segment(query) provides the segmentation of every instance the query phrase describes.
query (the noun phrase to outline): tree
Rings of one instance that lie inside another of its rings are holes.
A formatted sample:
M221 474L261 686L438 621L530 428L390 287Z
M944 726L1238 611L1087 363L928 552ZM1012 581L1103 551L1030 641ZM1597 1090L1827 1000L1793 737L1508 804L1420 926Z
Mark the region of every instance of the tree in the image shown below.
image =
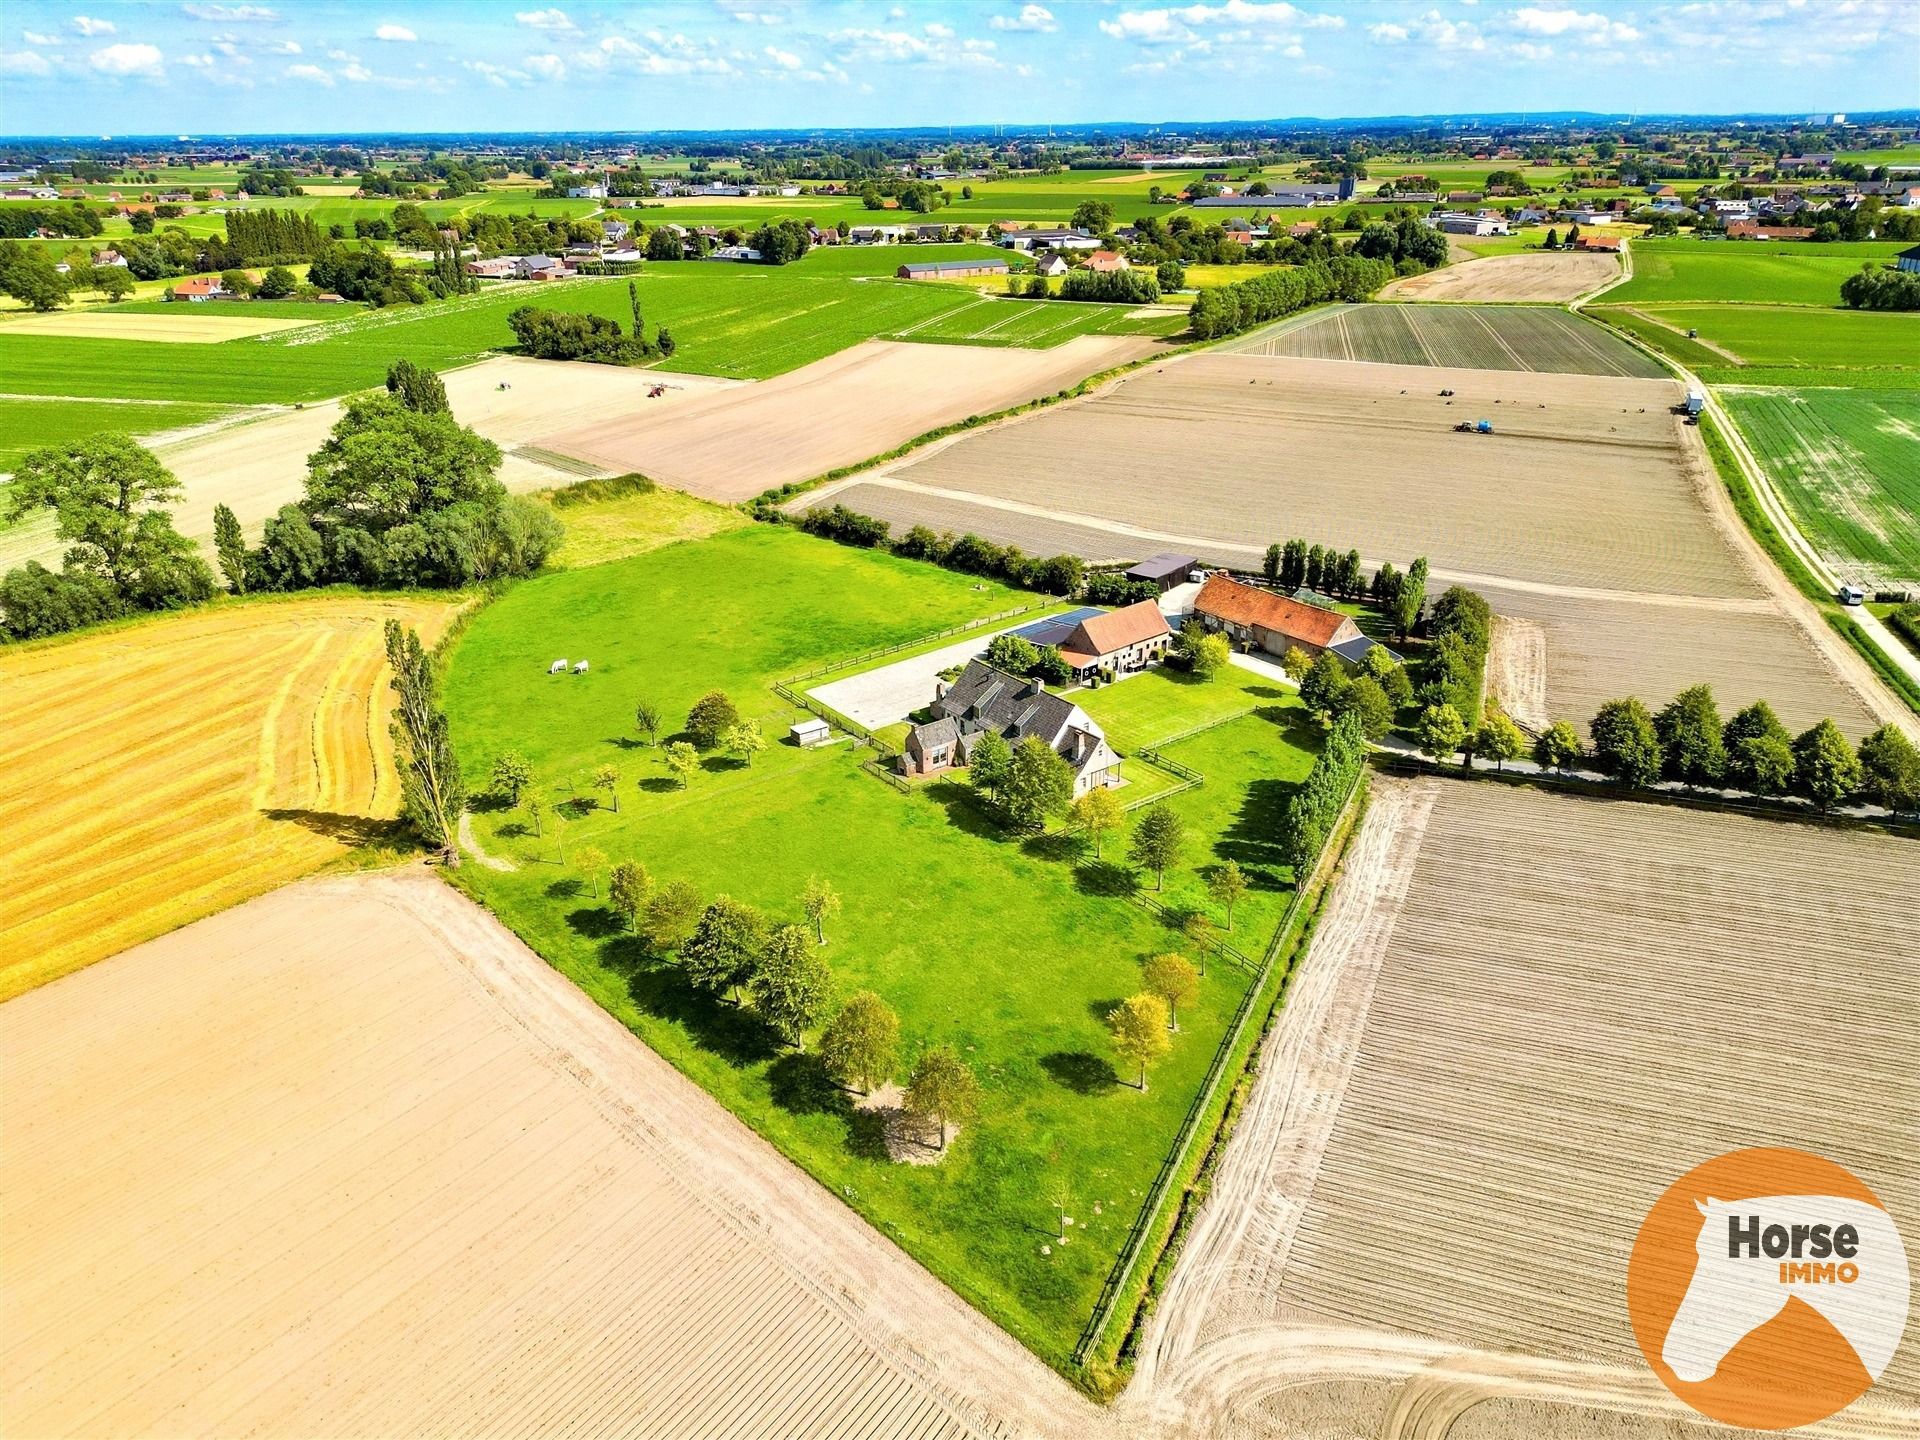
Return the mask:
M1794 769L1792 737L1765 701L1755 701L1731 717L1723 728L1722 738L1726 756L1726 779L1748 793L1764 796L1782 795L1791 787Z
M644 334L643 318L637 290L637 284L630 279L627 288L629 299L633 335L640 336Z
M606 867L607 857L600 848L590 845L578 847L575 853L574 864L588 877L593 898L598 898L597 878L600 871Z
M1203 680L1212 680L1228 665L1232 653L1230 640L1225 634L1208 631L1191 620L1183 627L1177 642L1180 652L1192 673Z
M686 727L695 745L704 750L712 749L719 745L726 734L741 719L731 699L721 691L714 690L701 697L690 710Z
M1152 869L1156 876L1156 890L1162 889L1165 868L1177 861L1186 839L1185 823L1178 814L1162 803L1148 808L1136 825L1129 842L1128 854L1132 863Z
M93 280L95 288L104 295L110 304L116 304L134 293L136 286L133 278L126 269L116 266L99 267L94 273Z
M1072 228L1087 231L1097 235L1110 231L1114 224L1114 211L1111 203L1101 200L1088 200L1080 203L1073 212L1069 222Z
M645 868L637 862L623 861L614 866L609 877L609 903L628 931L636 931L653 883Z
M396 397L407 410L423 414L451 414L444 382L431 370L405 359L395 360L388 370L385 383L388 393Z
M1655 716L1655 729L1662 748L1662 773L1665 778L1678 781L1688 789L1719 784L1727 766L1722 724L1710 687L1701 683L1684 690Z
M766 748L767 742L758 723L750 720L742 720L728 727L722 738L722 742L727 752L741 759L746 766L750 768L753 756Z
M852 996L823 1032L820 1039L820 1056L828 1071L843 1083L857 1085L863 1095L870 1092L876 1079L890 1074L896 1062L899 1037L899 1017L877 994L864 990Z
M611 798L611 808L615 813L619 813L620 807L618 791L620 777L617 767L610 763L597 767L593 781L594 787L607 792Z
M687 881L675 881L655 891L648 901L645 914L644 933L649 943L658 951L666 952L674 950L686 943L700 917L703 907L697 890Z
M1276 541L1268 546L1263 559L1263 575L1270 584L1279 583L1282 564L1286 553L1285 547Z
M1119 828L1124 822L1124 807L1117 794L1107 786L1095 786L1073 801L1070 810L1071 824L1093 845L1096 861L1100 857L1104 835Z
M415 410L399 394L381 394L351 398L326 442L309 458L304 507L313 521L356 527L375 535L462 504L498 508L505 500L505 489L493 475L502 460L499 448L443 411Z
M1305 678L1314 661L1301 646L1291 644L1282 657L1280 663L1283 670L1297 685Z
M1858 752L1861 770L1861 789L1866 798L1897 815L1920 811L1920 750L1899 730L1890 724L1883 726L1861 742Z
M292 271L284 266L274 265L265 272L258 291L259 298L269 300L283 299L293 294L297 283Z
M1206 972L1206 957L1218 945L1217 927L1210 917L1200 910L1187 912L1178 927L1194 953L1199 956L1199 972L1203 977Z
M1163 953L1151 957L1143 966L1143 979L1149 993L1162 1000L1167 1011L1169 1030L1178 1030L1177 1013L1179 1007L1192 1001L1198 994L1199 978L1194 965L1182 955L1175 953Z
M543 819L545 812L545 804L538 795L529 795L526 799L526 809L537 838L543 838Z
M1324 724L1336 714L1340 700L1350 683L1346 669L1341 659L1330 651L1322 651L1312 662L1300 683L1301 702Z
M937 1120L939 1127L939 1149L945 1151L948 1123L966 1123L977 1111L978 1082L952 1045L941 1045L928 1050L915 1066L903 1098L904 1109L916 1118Z
M1582 757L1582 745L1571 723L1562 720L1554 722L1536 738L1532 751L1532 758L1541 768L1557 771L1563 771Z
M1525 737L1513 720L1502 711L1494 710L1488 714L1474 738L1473 749L1481 757L1494 759L1498 769L1503 769L1506 761L1519 758L1526 750Z
M229 593L236 595L242 594L246 591L247 548L240 524L234 512L224 502L216 505L214 513L215 547L221 571L227 582Z
M1233 912L1236 905L1248 892L1250 885L1244 872L1234 860L1228 860L1215 871L1208 883L1209 892L1213 899L1224 906L1226 914L1226 927L1230 932L1233 927Z
M698 753L691 744L681 741L668 743L663 752L664 763L669 772L683 789L688 788L691 779L699 765Z
M566 865L566 853L565 849L567 830L570 823L568 813L565 809L556 807L550 818L555 832L557 864Z
M666 327L661 327L657 332L655 345L662 358L671 358L675 352L677 346L675 341Z
M681 961L690 981L698 988L717 997L731 990L737 992L753 978L766 941L765 922L756 910L723 894L708 903L680 949Z
M104 433L65 445L34 450L22 457L5 492L5 518L16 521L37 510L50 509L54 513L56 538L67 543L65 570L98 576L110 583L118 596L142 609L207 599L213 591L213 577L190 543L174 529L166 505L185 496L180 483L152 453L124 434Z
M1825 719L1793 740L1792 749L1795 762L1793 792L1810 800L1822 811L1847 798L1860 788L1864 773L1860 760L1832 720Z
M1387 608L1400 639L1406 639L1418 623L1425 605L1429 564L1424 556L1414 561L1404 576L1400 577Z
M531 764L519 752L509 751L495 758L490 775L490 786L493 792L502 796L510 808L518 808L523 793L532 780Z
M646 699L641 699L636 703L635 712L636 727L650 745L656 740L662 718L658 707L652 702Z
M1605 703L1588 726L1593 738L1593 756L1596 767L1623 785L1634 787L1649 787L1658 780L1663 768L1662 751L1652 718L1638 699L1630 697Z
M803 912L814 928L817 944L827 944L824 929L826 919L839 912L842 904L840 897L831 884L822 877L815 875L809 877L802 895Z
M1011 775L1012 763L1012 750L1005 738L995 731L986 731L978 737L970 764L970 782L976 790L996 799Z
M1014 746L1006 780L999 789L998 802L1009 825L1017 831L1030 832L1042 829L1049 818L1065 809L1072 797L1073 773L1068 763L1047 741L1036 735L1029 735Z
M1125 999L1108 1014L1107 1023L1114 1047L1121 1057L1139 1066L1138 1088L1144 1093L1148 1090L1147 1075L1148 1065L1170 1053L1170 1016L1166 1001L1156 994L1140 993Z
M796 925L780 926L767 940L751 982L756 1009L786 1043L804 1051L804 1031L817 1023L832 987L828 965L803 927Z
M1396 709L1378 681L1371 676L1363 674L1354 678L1338 696L1334 708L1334 715L1355 714L1368 738L1374 740L1382 738L1392 729Z
M1024 637L1012 632L997 635L989 644L984 655L985 663L1010 674L1023 677L1030 674L1038 658L1037 648Z
M1461 751L1467 739L1467 727L1459 713L1451 704L1428 705L1422 713L1417 727L1421 751L1440 762Z
M403 811L408 821L442 856L449 868L458 867L457 824L466 802L465 784L450 741L447 718L441 707L433 661L424 650L416 632L389 618L384 629L385 649L396 700L391 728L401 785Z

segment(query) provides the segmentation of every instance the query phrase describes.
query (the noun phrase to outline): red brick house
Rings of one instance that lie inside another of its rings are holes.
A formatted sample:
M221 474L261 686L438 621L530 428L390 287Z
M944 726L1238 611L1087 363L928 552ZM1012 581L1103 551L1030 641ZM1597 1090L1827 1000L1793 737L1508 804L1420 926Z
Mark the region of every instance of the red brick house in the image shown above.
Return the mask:
M1140 671L1161 659L1172 640L1172 633L1155 601L1144 600L1117 610L1086 617L1058 647L1078 680L1103 670L1116 675Z

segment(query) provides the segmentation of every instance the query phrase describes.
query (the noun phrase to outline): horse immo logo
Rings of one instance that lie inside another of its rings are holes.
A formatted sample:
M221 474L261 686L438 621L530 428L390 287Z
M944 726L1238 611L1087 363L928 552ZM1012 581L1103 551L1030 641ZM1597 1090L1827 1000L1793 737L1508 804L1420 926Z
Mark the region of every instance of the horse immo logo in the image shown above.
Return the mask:
M1628 1307L1637 1342L1656 1375L1687 1405L1725 1424L1783 1430L1825 1418L1852 1403L1881 1376L1899 1346L1909 1310L1909 1270L1899 1230L1878 1197L1845 1168L1797 1149L1752 1149L1723 1154L1680 1177L1648 1212L1628 1269Z

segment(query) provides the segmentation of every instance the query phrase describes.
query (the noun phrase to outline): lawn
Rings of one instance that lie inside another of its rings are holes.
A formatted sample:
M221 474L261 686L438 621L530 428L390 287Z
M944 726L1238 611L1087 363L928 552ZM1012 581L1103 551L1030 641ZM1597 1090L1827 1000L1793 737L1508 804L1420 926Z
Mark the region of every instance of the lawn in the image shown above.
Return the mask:
M1841 283L1869 260L1888 260L1904 247L1896 242L1822 245L1794 242L1705 242L1693 239L1639 240L1633 243L1633 278L1607 294L1608 303L1652 305L1691 302L1727 302L1838 307Z
M27 451L55 442L77 441L99 433L119 431L141 436L207 423L229 413L226 407L166 402L130 404L80 399L9 399L0 402L0 472L11 472Z
M474 618L451 657L447 699L461 758L476 782L503 749L525 752L548 803L566 805L572 786L604 762L621 767L620 812L583 785L566 843L643 861L658 881L689 880L705 897L724 892L791 921L809 875L825 876L845 899L826 950L839 995L872 987L901 1013L905 1066L930 1044L953 1043L982 1082L981 1114L937 1165L907 1166L885 1160L871 1125L805 1056L778 1050L749 1009L703 998L616 928L575 869L560 864L550 817L544 839L527 835L521 815L488 810L477 818L484 845L522 867L506 874L467 864L457 878L611 1013L1043 1358L1062 1367L1250 977L1216 963L1146 1094L1116 1080L1101 1015L1139 986L1137 964L1174 942L1162 919L1112 893L1114 872L1076 864L1079 847L1059 836L1010 840L981 814L964 783L945 779L904 794L859 770L865 752L843 743L805 752L774 743L749 766L710 756L687 790L672 788L655 749L634 742L631 706L644 693L677 721L701 692L722 687L775 738L799 715L768 690L771 680L1017 605L1024 597L997 585L770 527L754 527L520 585ZM1260 764L1264 778L1304 773L1305 756L1267 726L1200 756L1222 768L1193 812L1237 838L1263 829L1271 792L1245 793L1237 809L1232 764ZM547 662L561 652L593 661L589 676L547 677ZM1046 1252L1060 1201L1077 1222L1069 1245ZM1218 841L1206 836L1168 882L1177 887Z
M1149 313L1136 316L1134 306L1064 301L1047 302L974 295L967 305L900 331L893 338L916 341L1028 348L1052 348L1080 335L1174 335L1186 329L1187 319L1183 313Z
M554 557L554 564L566 568L596 565L637 555L679 541L699 539L753 523L737 508L715 504L678 491L660 488L622 493L583 502L576 499L584 487L573 486L561 491L542 491L532 497L553 509L567 528L564 542Z
M1720 394L1793 511L1797 526L1836 568L1849 575L1859 566L1882 584L1920 583L1920 392L1830 388L1783 390L1741 388Z
M1641 337L1690 364L1688 356L1712 352L1705 346L1682 348L1686 329L1698 329L1700 338L1739 357L1744 366L1730 366L1722 355L1701 363L1728 372L1702 376L1713 383L1774 383L1766 374L1747 374L1747 369L1807 369L1855 372L1834 377L1833 383L1879 384L1871 372L1920 370L1920 314L1744 304L1664 305L1657 313L1658 320L1683 332L1678 338L1656 325L1632 327Z

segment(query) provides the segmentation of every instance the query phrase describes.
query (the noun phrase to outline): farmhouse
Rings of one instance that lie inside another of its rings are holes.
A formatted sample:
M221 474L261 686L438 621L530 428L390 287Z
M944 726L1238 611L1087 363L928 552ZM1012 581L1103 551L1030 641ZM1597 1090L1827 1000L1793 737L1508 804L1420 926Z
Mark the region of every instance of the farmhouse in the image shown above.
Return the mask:
M1154 583L1162 594L1191 579L1198 563L1195 557L1171 552L1163 552L1141 561L1127 570L1125 576L1129 581Z
M1456 212L1441 212L1429 218L1428 224L1444 233L1477 236L1504 235L1510 233L1510 225L1505 217L1493 212L1472 213Z
M1312 657L1329 650L1351 665L1360 665L1378 644L1365 636L1351 616L1239 582L1223 574L1214 574L1204 583L1195 601L1194 616L1210 629L1223 631L1242 645L1255 646L1277 656L1296 646Z
M969 763L981 737L991 731L1012 745L1036 735L1070 763L1073 773L1073 792L1076 797L1096 787L1112 787L1121 784L1120 760L1108 744L1102 729L1080 707L1047 690L1043 681L1020 679L974 659L950 687L942 686L930 708L935 718L911 728L900 764L904 773L922 775Z
M465 267L467 274L476 278L505 280L516 278L518 261L517 257L504 256L468 262Z
M1768 241L1773 240L1805 240L1813 235L1813 227L1793 226L1767 226L1748 221L1735 221L1726 227L1727 239Z
M1623 243L1623 237L1615 235L1582 235L1574 242L1574 248L1579 251L1615 253L1621 250Z
M1057 252L1047 251L1036 256L1033 267L1033 273L1046 278L1051 278L1063 275L1071 268L1065 256Z
M1101 273L1110 273L1129 270L1131 266L1125 256L1115 251L1103 250L1096 250L1087 257L1086 268L1091 271Z
M1009 265L1005 260L997 258L971 258L955 260L923 262L903 264L896 269L896 277L902 279L953 279L974 276L1003 275L1009 272Z
M172 298L200 304L226 293L219 276L196 276L183 280L172 288Z
M1103 671L1112 675L1135 673L1161 660L1173 636L1157 603L1148 599L1116 610L1083 618L1058 648L1078 680Z

